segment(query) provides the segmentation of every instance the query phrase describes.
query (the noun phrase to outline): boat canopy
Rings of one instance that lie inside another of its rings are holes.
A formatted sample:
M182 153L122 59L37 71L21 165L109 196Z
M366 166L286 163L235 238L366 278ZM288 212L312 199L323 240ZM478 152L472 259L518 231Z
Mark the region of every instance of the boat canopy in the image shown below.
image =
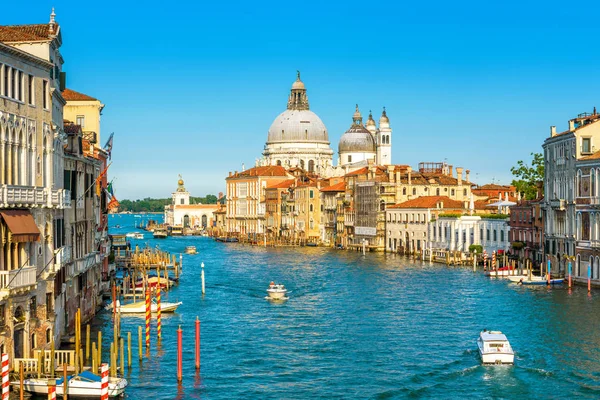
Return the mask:
M505 335L500 332L496 331L487 331L481 333L481 337L483 341L507 341L507 339Z

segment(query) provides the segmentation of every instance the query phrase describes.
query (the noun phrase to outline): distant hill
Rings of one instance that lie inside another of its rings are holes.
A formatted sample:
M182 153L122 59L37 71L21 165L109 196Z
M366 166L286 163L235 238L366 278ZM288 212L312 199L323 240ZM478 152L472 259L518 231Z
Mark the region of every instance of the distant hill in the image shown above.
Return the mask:
M164 206L171 204L172 198L162 199L145 198L140 200L120 200L119 208L119 212L130 211L135 213L140 212L164 212ZM210 194L205 197L190 197L190 204L217 204L217 196Z

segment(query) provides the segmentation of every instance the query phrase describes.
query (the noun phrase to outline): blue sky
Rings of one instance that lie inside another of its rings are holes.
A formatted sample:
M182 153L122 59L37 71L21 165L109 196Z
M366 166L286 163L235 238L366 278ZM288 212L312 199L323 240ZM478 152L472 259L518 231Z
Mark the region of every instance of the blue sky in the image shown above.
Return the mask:
M291 85L298 69L307 87L311 108L326 124L334 151L343 132L349 127L356 102L366 117L370 108L377 120L385 105L393 131L393 163L416 165L421 161L442 161L471 170L471 179L478 183L511 182L510 166L540 150L552 124L565 131L568 119L600 105L600 53L594 50L600 31L589 15L596 7L594 3L512 2L281 2L152 2L105 1L93 3L42 0L34 2L5 2L0 24L46 23L53 5L62 30L67 87L98 98L106 105L102 121L102 142L115 131L113 161L109 174L114 177L117 198L168 197L176 187L177 175L181 172L192 195L200 196L225 191L225 178L229 172L253 165L263 149L270 123L284 110Z

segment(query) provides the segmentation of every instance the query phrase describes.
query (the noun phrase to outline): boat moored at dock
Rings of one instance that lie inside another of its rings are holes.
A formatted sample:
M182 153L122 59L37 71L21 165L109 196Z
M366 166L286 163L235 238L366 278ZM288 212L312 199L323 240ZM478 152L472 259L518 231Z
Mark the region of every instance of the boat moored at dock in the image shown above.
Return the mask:
M84 371L79 374L67 377L67 394L68 398L100 398L101 394L101 377L88 371ZM23 380L23 391L37 395L48 395L49 378L29 378ZM127 380L123 378L116 378L110 377L108 384L108 397L117 397L123 394L128 384ZM55 392L57 396L64 397L64 378L55 379ZM20 381L10 382L14 388L20 388Z

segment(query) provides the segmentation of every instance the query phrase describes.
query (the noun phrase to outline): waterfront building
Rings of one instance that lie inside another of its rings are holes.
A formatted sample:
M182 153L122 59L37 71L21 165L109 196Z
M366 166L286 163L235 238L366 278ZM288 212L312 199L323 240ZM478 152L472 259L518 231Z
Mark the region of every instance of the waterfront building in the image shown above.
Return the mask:
M591 155L583 157L576 161L576 203L575 207L576 217L576 240L575 261L573 265L573 274L579 278L587 277L588 265L591 269L591 279L600 281L600 190L599 186L600 172L600 151L596 151Z
M295 183L295 179L290 179L279 182L274 182L268 185L265 189L265 218L267 234L270 240L279 240L284 236L287 238L294 235L289 233L295 231L295 224L289 224L289 213L294 211L288 209L290 206L290 197L293 192L293 187Z
M214 213L219 210L219 204L190 204L190 194L185 188L183 179L179 175L178 186L176 191L172 193L172 203L165 206L164 215L165 224L180 232L186 229L202 230L206 230L215 226L215 218Z
M46 347L50 341L59 338L55 327L62 314L54 303L61 290L58 277L64 270L59 254L65 239L64 210L70 208L72 195L63 185L63 153L64 137L62 113L65 102L60 93L62 60L60 49L62 40L59 26L52 13L48 24L0 26L0 236L0 325L4 328L0 332L0 352L8 353L10 359L32 356L33 350Z
M81 309L82 321L85 322L93 317L102 304L102 291L108 288L109 271L107 257L109 250L106 195L102 189L106 184L106 169L107 153L101 149L95 149L93 144L85 137L81 126L73 123L65 123L64 128L67 138L64 153L64 184L71 194L72 206L64 211L64 244L61 255L64 268L58 275L57 284L63 289L57 297L57 309L65 311L63 316L55 322L59 337L74 330L76 310ZM103 281L107 287L101 286Z
M428 248L428 237L429 223L445 213L462 213L464 210L464 205L462 201L453 200L446 196L425 196L409 200L386 208L386 224L387 238L386 251L392 252L411 253L418 252L424 249ZM433 239L437 239L436 231L434 232Z
M342 243L341 238L344 228L343 219L340 222L340 215L343 218L343 201L345 200L346 182L342 181L321 188L321 202L323 210L321 220L321 240L326 245L334 246Z
M255 237L266 233L265 224L265 190L269 185L291 179L293 175L281 166L276 165L274 166L266 166L256 167L238 172L230 173L226 180L226 215L225 220L227 233L239 236Z
M428 236L430 244L430 248L455 251L468 252L470 245L481 245L486 252L491 256L493 251L504 253L508 251L510 246L509 237L510 228L508 216L500 214L476 215L442 214L435 220L430 223Z
M321 202L320 191L321 181L315 177L303 176L296 179L294 190L296 217L296 223L298 238L302 243L310 242L311 243L318 243L321 238Z
M82 137L90 143L90 145L96 148L101 148L101 142L100 121L102 112L105 106L101 101L93 97L73 90L66 87L62 92L63 98L67 101L67 105L64 109L64 120L71 122L81 127L83 133Z
M543 199L528 201L524 200L515 205L510 207L510 232L511 252L517 256L521 261L529 260L537 267L544 259L544 226L543 209L542 205Z
M596 152L596 145L600 144L600 116L594 109L594 113L583 113L568 121L568 129L558 134L555 126L550 127L550 136L543 143L545 167L544 198L544 209L546 214L545 227L545 253L550 256L555 271L565 272L566 260L576 255L577 236L576 188L579 184L579 178L576 174L576 163L586 156L590 156ZM574 273L576 277L587 278L587 268L575 268Z

